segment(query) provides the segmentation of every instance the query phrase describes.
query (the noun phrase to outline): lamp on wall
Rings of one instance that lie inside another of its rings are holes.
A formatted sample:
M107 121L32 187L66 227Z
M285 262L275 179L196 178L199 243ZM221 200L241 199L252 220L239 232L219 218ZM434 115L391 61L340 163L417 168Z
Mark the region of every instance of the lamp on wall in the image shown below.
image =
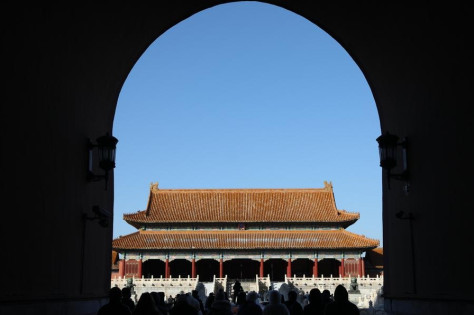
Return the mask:
M118 143L118 139L106 133L105 135L100 137L96 139L96 145L89 141L89 158L88 181L98 181L104 178L105 182L105 189L107 189L108 176L108 172L115 168L116 144ZM101 169L105 171L103 175L98 175L93 172L93 152L94 148L97 148L98 160L98 164Z
M384 133L376 139L379 145L380 165L386 172L387 175L388 187L390 190L390 179L393 178L399 180L408 180L407 155L407 141L405 137L402 141L399 141L399 137L388 132ZM401 172L397 173L392 173L392 170L397 167L400 163L400 158L402 163L401 168ZM401 147L401 151L397 150Z
M109 226L109 222L112 217L112 214L108 211L96 205L92 208L94 215L95 216L88 216L87 214L83 214L83 219L92 221L97 220L100 226L104 227L104 228Z

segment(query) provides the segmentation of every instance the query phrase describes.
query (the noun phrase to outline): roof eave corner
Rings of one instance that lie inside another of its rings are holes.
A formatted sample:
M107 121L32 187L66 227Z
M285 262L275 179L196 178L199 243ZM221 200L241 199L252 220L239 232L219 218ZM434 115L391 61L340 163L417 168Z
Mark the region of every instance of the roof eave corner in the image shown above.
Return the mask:
M135 228L137 228L137 230L140 226L140 224L132 220L128 220L124 219L125 223L126 222Z
M357 222L358 218L357 218L343 222L343 228L346 229L350 226Z

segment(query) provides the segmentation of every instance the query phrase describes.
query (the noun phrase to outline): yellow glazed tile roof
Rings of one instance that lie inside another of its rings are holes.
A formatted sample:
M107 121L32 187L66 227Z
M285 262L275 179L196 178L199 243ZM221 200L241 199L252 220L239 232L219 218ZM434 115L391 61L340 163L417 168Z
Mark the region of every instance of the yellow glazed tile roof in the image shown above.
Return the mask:
M346 227L359 219L359 214L337 209L331 184L326 182L324 188L302 189L167 189L158 189L157 184L151 186L148 203L146 210L124 215L124 220L137 228L143 223L216 222L237 222L241 223L256 222L322 222L329 223L336 222L347 223Z
M142 230L113 240L112 248L117 251L138 249L145 250L182 249L188 250L197 249L205 250L208 249L232 249L236 250L263 249L364 249L371 249L379 246L379 241L367 238L347 231L343 229L336 230L244 230L240 231L236 230L217 231L203 230L181 231L146 231Z

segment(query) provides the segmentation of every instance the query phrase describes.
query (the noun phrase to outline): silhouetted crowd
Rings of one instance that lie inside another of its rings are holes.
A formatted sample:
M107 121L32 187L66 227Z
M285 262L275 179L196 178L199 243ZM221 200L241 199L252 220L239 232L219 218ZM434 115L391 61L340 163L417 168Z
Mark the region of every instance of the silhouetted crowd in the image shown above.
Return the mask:
M247 293L239 289L230 300L227 295L221 288L216 294L210 293L204 304L199 296L198 291L194 290L190 293L182 293L166 299L163 292L146 292L142 294L136 304L131 297L131 290L128 286L122 289L115 287L111 288L109 294L109 302L100 308L97 315L107 315L111 314L118 315L185 315L281 315L346 315L359 314L359 310L356 305L350 302L348 298L348 291L340 284L334 291L334 296L327 290L312 289L302 303L298 299L298 293L294 291L289 291L287 300L276 290L269 291L267 297L269 301L262 301L260 295L253 291Z

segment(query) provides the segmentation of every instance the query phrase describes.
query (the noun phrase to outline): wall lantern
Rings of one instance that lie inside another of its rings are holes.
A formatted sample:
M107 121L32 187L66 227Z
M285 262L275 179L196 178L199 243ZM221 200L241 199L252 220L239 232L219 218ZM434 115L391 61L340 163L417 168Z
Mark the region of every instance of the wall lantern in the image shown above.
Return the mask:
M105 135L100 137L96 139L96 145L89 141L89 160L88 181L98 181L104 179L105 181L105 189L107 189L108 175L109 171L115 168L116 146L118 139L106 133ZM93 172L93 154L94 148L97 148L98 162L99 167L104 171L104 175L98 175Z
M97 206L93 206L92 210L94 214L94 216L88 216L87 214L83 214L83 219L92 221L97 220L100 226L104 227L104 228L109 226L109 222L112 217L112 214L108 211L96 205Z
M390 179L393 178L398 180L402 180L406 181L408 179L407 156L407 141L405 137L402 141L399 141L399 137L388 132L384 133L375 140L379 143L380 166L386 171L387 177L388 187L390 190ZM400 164L401 159L401 171L398 173L392 173L392 170Z

